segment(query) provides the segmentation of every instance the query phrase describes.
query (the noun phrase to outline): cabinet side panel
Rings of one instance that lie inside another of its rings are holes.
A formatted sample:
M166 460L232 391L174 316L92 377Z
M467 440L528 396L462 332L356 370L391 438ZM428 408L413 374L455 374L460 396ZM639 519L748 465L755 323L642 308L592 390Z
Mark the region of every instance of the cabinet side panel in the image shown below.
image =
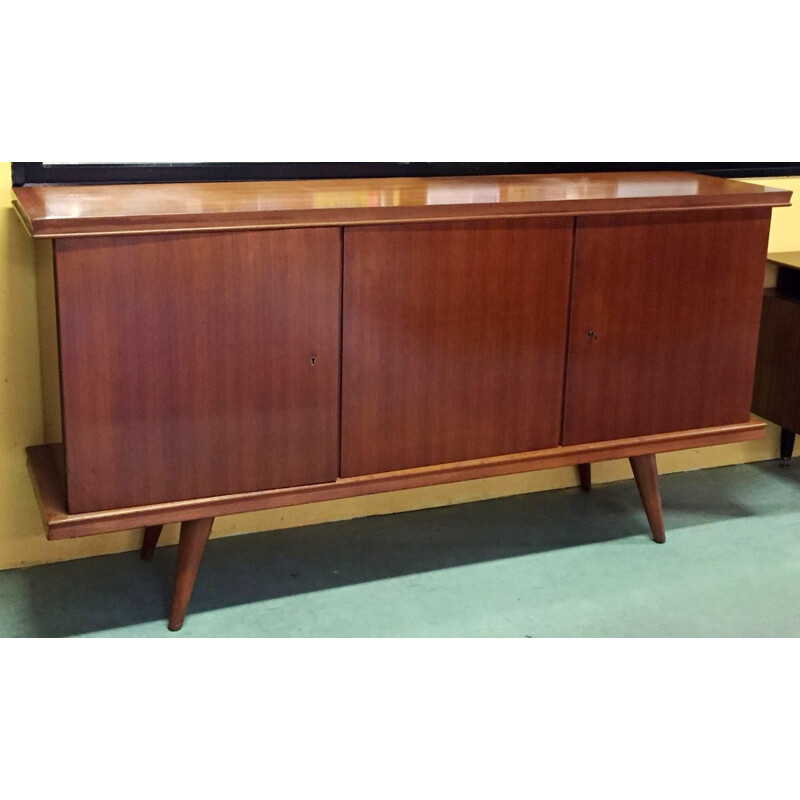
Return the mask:
M51 240L34 240L36 267L37 307L42 398L43 428L46 442L53 445L51 452L58 477L65 489L66 485L66 472L63 442L61 385L57 314L57 290L55 278L55 246Z
M764 294L753 400L753 412L794 432L800 430L800 350L800 302L778 296L773 289Z
M560 431L572 245L573 219L427 224L345 229L342 440L342 477L346 477L534 450L557 445Z
M334 229L298 230L116 237L59 242L56 260L62 369L63 406L69 510L73 513L330 481L336 479L338 467L341 269L340 231Z
M762 293L771 211L755 210L686 212L583 218L577 224L563 444L568 445L745 422L750 412Z
M60 386L58 342L56 311L56 297L54 267L54 254L51 240L35 240L38 324L39 328L40 362L43 402L44 432L47 443L57 443L62 441Z

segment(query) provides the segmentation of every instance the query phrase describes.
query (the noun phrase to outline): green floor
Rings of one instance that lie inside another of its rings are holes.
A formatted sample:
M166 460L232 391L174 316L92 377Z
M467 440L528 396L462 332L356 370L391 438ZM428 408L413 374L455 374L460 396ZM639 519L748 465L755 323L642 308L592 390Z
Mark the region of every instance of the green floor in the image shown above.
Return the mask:
M771 462L664 476L661 480L668 544L652 544L633 481L599 486L590 494L570 489L383 517L210 541L185 626L177 635L167 632L165 621L176 554L174 547L158 550L154 563L142 563L134 553L0 572L0 636L227 636L306 637L459 636L463 637L642 636L800 636L800 459L787 470Z

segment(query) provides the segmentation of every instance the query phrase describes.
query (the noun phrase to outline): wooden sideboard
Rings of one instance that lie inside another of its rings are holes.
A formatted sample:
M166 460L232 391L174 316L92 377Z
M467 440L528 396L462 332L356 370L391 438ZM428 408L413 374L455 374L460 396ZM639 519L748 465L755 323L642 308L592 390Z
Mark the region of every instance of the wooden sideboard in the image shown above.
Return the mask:
M29 448L29 464L49 538L58 539L144 526L143 557L151 557L163 523L182 522L170 629L181 628L214 516L567 465L579 465L583 488L591 486L590 462L629 457L655 541L664 541L655 453L762 437L764 426L750 411L771 208L789 204L790 193L739 182L682 173L620 174L123 186L17 188L15 206L32 236L53 239L53 264L40 269L40 308L57 307L57 331L42 333L42 346L58 350L57 369L46 390L58 403L60 441Z

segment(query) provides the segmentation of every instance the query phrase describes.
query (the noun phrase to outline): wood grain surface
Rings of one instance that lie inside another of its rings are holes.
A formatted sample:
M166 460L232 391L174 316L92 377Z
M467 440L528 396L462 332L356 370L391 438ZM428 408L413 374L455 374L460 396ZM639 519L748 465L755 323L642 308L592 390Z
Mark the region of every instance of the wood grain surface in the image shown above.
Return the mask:
M538 215L564 215L711 207L721 208L788 205L792 193L738 181L681 172L621 173L423 178L84 186L28 186L14 189L14 206L29 232L36 237L54 237L199 230L367 224Z
M552 447L558 444L561 418L573 221L559 218L551 221L519 220L345 229L344 258L342 440L342 478Z
M340 233L333 229L127 237L58 241L56 261L68 501L73 513L335 480L338 470L340 347Z
M764 292L752 408L755 413L795 433L800 431L800 301L783 297L773 290Z
M757 209L581 218L577 223L563 441L565 445L742 422L749 418L770 217L770 210Z

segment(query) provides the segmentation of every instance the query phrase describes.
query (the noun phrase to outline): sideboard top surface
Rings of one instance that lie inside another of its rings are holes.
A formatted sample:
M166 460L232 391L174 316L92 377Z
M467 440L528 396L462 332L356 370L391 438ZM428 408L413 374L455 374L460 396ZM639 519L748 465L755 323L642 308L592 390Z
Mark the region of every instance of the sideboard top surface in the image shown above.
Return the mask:
M672 211L696 208L746 208L790 205L791 192L737 181L681 172L619 173L423 178L78 186L26 186L15 189L14 206L32 237L51 238L138 233L274 228L481 219L496 217L550 216L621 213L633 211Z

